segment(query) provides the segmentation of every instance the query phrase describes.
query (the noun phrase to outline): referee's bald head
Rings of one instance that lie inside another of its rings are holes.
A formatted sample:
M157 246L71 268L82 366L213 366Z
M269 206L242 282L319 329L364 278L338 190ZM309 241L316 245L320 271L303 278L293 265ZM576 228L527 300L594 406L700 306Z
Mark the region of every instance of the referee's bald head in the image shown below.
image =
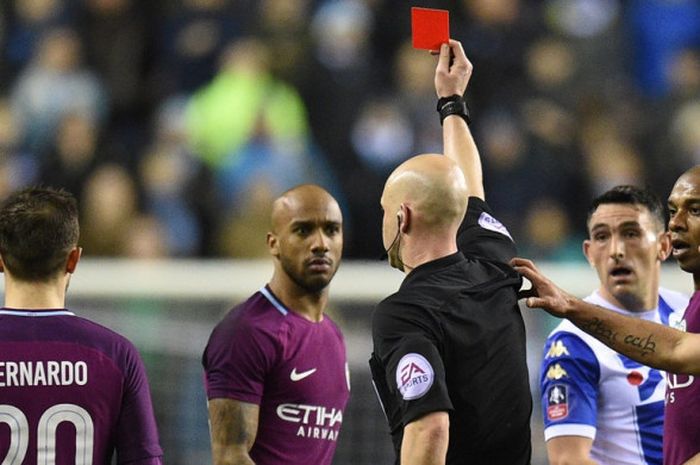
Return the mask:
M468 195L467 186L463 173L453 161L443 155L435 154L425 154L413 157L403 163L393 171L386 182L382 198L382 204L384 208L397 209L402 204L410 205L422 225L429 229L460 225L466 211Z

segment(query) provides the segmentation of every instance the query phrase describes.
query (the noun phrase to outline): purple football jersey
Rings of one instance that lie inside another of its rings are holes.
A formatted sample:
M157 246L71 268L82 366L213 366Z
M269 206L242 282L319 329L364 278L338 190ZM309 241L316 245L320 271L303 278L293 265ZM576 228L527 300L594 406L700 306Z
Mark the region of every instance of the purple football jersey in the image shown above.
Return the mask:
M319 323L311 322L287 308L265 287L227 314L213 331L203 357L206 387L208 398L228 398L259 405L260 412L257 436L250 454L257 465L330 465L336 447L344 410L349 397L349 375L345 347L341 332L327 315Z
M700 380L693 376L667 373L667 384L663 444L664 465L681 465L700 451ZM700 333L700 291L696 291L693 295L683 317L683 323L686 331L692 333Z
M123 337L91 321L78 317L68 310L15 310L4 308L0 310L0 458L3 464L18 465L109 465L116 448L118 462L133 465L160 465L162 452L158 440L148 384L142 362L134 346Z

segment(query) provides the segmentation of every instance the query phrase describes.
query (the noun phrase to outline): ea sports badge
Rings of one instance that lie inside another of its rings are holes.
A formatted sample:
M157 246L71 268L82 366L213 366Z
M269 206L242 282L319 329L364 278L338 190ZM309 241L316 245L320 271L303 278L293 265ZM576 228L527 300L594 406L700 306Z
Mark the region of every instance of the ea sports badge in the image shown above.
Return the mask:
M396 372L396 384L404 400L413 400L421 397L429 390L433 383L434 379L434 371L431 365L426 358L419 354L415 353L410 353L403 356L399 361Z

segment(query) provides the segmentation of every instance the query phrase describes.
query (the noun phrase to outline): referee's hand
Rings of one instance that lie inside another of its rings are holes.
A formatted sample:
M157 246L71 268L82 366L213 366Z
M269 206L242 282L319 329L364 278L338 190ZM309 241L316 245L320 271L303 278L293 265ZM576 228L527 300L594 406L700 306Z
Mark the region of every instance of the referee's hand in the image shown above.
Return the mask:
M439 52L439 57L435 75L435 86L438 98L454 95L464 95L472 74L473 66L467 58L460 42L451 38L448 44L443 44Z

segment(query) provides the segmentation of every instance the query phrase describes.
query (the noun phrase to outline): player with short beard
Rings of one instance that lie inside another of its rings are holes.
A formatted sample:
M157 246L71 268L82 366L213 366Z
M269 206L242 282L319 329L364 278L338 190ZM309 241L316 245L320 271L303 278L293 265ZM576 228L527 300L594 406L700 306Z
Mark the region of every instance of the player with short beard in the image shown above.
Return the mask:
M328 302L329 285L339 266L343 246L342 217L338 204L328 192L316 185L300 185L286 192L274 202L267 242L274 264L274 272L271 281L246 301L229 312L213 331L203 357L210 416L213 465L255 464L330 465L336 447L344 409L349 397L350 384L345 345L339 329L324 312Z
M662 465L662 451L665 382L663 373L632 360L610 349L564 319L551 333L545 345L540 380L546 443L550 463L554 465L573 463L584 465L600 464L631 465ZM671 325L679 321L688 302L685 295L659 287L661 264L671 252L671 240L665 229L664 207L660 200L651 192L634 186L617 186L594 199L588 213L588 237L583 244L584 254L597 273L600 283L597 289L583 300L631 317Z

